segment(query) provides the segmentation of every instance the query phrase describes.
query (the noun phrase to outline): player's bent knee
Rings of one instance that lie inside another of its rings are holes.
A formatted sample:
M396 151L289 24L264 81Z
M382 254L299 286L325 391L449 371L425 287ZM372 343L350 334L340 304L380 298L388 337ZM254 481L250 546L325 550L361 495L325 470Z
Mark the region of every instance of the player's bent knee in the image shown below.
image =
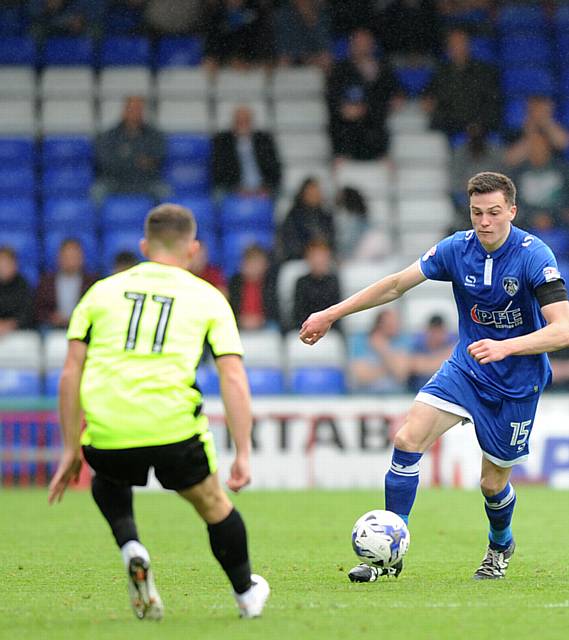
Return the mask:
M207 524L214 524L226 518L233 508L232 504L228 497L222 488L216 475L215 474L208 477L200 483L188 489L178 492L181 497L191 502L198 513Z
M394 436L394 447L402 451L423 453L422 444L419 438L415 437L411 431L404 427Z
M492 475L482 476L480 483L480 487L483 495L487 496L491 496L496 495L504 489L508 482L508 478L502 478L499 476Z

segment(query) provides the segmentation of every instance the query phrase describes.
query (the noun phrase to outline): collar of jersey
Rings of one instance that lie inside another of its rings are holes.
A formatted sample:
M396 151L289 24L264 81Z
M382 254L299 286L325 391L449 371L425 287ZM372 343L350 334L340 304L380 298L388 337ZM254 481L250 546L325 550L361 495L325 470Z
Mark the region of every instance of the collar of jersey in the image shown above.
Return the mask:
M509 250L509 249L514 242L515 230L514 226L511 225L509 234L507 238L503 244L496 250L492 252L485 249L475 232L475 235L474 233L476 246L479 252L484 255L484 257L490 256L493 259L500 257L504 253Z

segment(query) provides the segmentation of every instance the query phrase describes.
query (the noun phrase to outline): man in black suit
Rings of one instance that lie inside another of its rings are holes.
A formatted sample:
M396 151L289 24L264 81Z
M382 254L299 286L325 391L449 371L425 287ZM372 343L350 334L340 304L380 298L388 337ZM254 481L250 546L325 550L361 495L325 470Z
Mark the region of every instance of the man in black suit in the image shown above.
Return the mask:
M271 134L253 129L253 115L250 107L240 106L235 111L233 119L233 128L229 131L223 131L216 134L213 141L212 170L214 185L219 192L236 192L244 194L263 194L272 195L279 186L281 178L281 165L277 150Z

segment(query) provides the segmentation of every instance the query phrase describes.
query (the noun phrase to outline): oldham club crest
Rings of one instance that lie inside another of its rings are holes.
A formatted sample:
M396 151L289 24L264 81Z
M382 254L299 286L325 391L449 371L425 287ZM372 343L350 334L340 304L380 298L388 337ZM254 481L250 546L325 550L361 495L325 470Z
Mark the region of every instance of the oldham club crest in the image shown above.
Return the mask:
M512 297L518 292L519 288L519 282L517 278L513 277L504 277L502 281L503 287L507 294Z

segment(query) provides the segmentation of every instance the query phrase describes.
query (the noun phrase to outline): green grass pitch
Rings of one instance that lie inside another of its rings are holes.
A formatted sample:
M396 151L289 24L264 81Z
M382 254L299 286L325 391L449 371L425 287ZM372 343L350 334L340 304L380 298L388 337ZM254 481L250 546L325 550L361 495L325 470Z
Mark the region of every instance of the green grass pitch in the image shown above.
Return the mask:
M401 578L354 586L347 580L347 571L356 561L350 546L351 525L363 513L384 503L378 491L245 492L234 500L247 521L254 570L268 578L273 592L262 619L239 620L227 581L209 552L205 528L189 506L174 495L159 493L136 494L136 511L142 540L149 548L166 612L162 623L138 622L130 612L122 563L106 525L87 492L69 492L61 504L48 509L45 491L9 490L0 491L0 638L4 640L159 639L337 639L365 638L419 640L505 638L541 640L569 638L569 495L565 492L525 486L519 490L514 526L518 547L505 581L476 583L471 577L483 554L486 540L486 520L480 495L474 491L426 490L419 493L411 523L411 546Z

